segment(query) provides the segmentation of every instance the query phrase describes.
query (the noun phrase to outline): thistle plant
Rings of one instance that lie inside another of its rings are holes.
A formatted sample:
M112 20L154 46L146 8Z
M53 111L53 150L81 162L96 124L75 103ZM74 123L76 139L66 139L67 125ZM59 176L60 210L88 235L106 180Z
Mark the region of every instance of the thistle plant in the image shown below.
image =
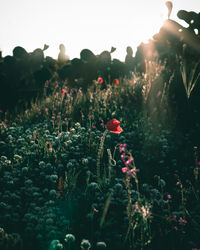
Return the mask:
M49 250L62 250L63 249L63 245L61 244L59 240L52 240L50 244Z
M106 243L104 242L98 242L96 243L97 249L106 249L107 247Z
M91 247L91 245L89 241L90 240L84 239L81 241L81 245L80 246L82 250L89 250Z
M73 248L73 244L75 241L76 240L74 235L72 234L67 234L65 237L64 241L65 241L66 246L66 250L72 250Z

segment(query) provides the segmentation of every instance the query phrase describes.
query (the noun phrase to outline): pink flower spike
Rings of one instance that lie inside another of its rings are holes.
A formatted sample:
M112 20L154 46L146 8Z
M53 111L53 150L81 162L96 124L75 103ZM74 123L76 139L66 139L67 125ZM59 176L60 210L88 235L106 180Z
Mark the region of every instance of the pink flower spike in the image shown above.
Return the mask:
M130 158L131 159L128 159L125 163L125 165L131 164L130 163L134 160Z
M188 222L186 220L181 217L179 219L179 223L180 225L184 225Z
M129 168L125 167L123 169L122 167L122 172L125 173L126 173L128 169Z
M130 174L131 174L139 172L139 169L132 169L127 172Z
M173 219L176 221L177 216L175 215L173 215Z
M120 147L120 151L119 149L120 153L124 151L126 146L126 144L121 144Z
M139 206L137 202L136 201L135 206L136 210L140 209L139 208Z
M125 161L125 154L124 152L121 156L122 160Z

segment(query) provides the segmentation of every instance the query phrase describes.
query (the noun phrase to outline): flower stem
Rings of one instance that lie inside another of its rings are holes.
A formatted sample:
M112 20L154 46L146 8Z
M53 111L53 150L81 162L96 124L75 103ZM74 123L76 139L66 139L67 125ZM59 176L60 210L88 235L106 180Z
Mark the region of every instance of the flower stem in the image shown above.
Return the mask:
M100 170L100 162L103 155L103 146L106 136L108 132L108 130L106 129L103 134L103 135L101 139L100 146L98 151L97 160L97 177L99 183L100 181L100 175L101 177Z

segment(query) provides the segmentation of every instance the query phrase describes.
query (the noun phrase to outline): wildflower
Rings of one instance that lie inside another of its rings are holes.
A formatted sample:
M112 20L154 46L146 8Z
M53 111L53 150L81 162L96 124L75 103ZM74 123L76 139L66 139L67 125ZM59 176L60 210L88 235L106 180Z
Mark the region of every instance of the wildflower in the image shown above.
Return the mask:
M63 95L67 92L65 89L61 89L63 90L61 91Z
M188 222L186 220L181 217L180 216L179 220L178 220L180 225L184 225Z
M130 158L125 162L123 163L126 165L130 164L130 163L134 160Z
M91 127L95 129L96 127L96 126L92 124L92 126Z
M126 144L121 144L120 147L119 151L120 151L121 154L124 150L125 151Z
M103 83L103 78L102 77L98 77L98 83L101 84Z
M125 161L125 154L124 152L121 156L122 160Z
M93 211L97 213L100 211L94 207L93 206Z
M171 199L172 197L169 193L167 196L168 199Z
M109 121L108 122L106 126L106 129L113 133L118 134L119 134L123 131L121 127L119 126L120 122L118 120L114 119L113 119Z
M113 81L113 85L114 84L118 85L119 84L119 80L118 79L114 79Z
M200 167L200 161L199 161L197 163Z
M129 170L127 169L129 168L125 167L123 169L122 167L122 172L125 173Z
M173 215L173 218L176 222L177 216L176 215Z
M104 141L108 132L109 131L116 134L120 134L122 132L122 128L119 126L120 122L118 120L114 119L110 120L109 120L106 126L106 130L104 132L102 137L101 138L100 146L98 151L97 160L97 173L98 181L100 181L100 161L103 154L102 155L103 151L103 147ZM102 121L100 118L98 119Z
M139 210L139 207L138 202L135 202L135 209L138 210Z
M133 174L140 171L138 170L140 169L132 169L128 171L129 174Z

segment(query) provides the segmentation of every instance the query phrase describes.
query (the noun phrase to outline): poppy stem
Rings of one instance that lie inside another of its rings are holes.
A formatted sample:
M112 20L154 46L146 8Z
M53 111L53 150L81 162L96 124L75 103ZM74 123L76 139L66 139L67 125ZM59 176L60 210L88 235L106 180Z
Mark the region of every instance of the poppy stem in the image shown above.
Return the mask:
M101 174L100 171L100 162L103 155L103 147L106 136L108 132L108 130L106 129L103 134L103 135L101 139L100 145L97 156L97 177L99 183L100 181Z

